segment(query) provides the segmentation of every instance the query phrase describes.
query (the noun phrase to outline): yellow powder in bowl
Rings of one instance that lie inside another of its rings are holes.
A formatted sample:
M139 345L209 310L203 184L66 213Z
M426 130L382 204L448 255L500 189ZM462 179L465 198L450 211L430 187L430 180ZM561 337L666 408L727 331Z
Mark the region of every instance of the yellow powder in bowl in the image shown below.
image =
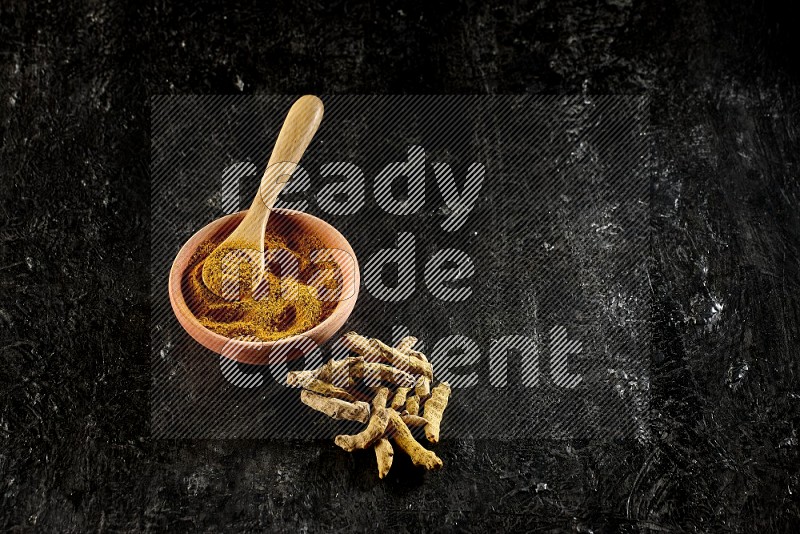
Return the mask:
M189 308L202 325L212 331L229 338L252 336L263 341L272 341L302 333L309 330L320 323L330 315L338 302L334 300L323 300L318 297L317 287L335 290L339 283L335 277L325 276L322 282L309 285L309 281L321 270L333 270L336 266L330 262L312 262L310 255L315 251L324 248L323 244L314 236L303 236L293 239L268 232L265 236L265 250L278 250L280 254L289 254L296 260L297 270L292 273L281 273L278 265L268 264L264 277L254 289L243 283L237 300L228 300L209 290L204 284L202 276L203 264L219 243L210 241L202 244L190 260L183 283L183 290ZM249 265L243 262L239 280L251 280Z

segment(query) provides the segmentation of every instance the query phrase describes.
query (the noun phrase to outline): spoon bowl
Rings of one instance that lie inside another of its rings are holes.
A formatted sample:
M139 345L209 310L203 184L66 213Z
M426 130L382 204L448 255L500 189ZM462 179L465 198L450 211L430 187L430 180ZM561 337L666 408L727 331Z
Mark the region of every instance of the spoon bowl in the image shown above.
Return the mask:
M328 223L309 214L293 210L273 208L267 224L267 230L285 236L314 235L325 248L338 250L347 261L338 262L341 271L342 295L331 314L320 323L304 333L273 341L247 341L229 338L205 328L192 313L187 300L188 293L185 287L188 266L194 254L202 243L209 241L220 242L230 235L246 216L246 210L215 220L194 234L183 246L177 255L170 270L168 290L171 304L178 321L191 337L210 350L241 363L261 365L284 362L296 358L329 340L344 324L354 308L358 295L360 283L359 266L353 249L341 233Z

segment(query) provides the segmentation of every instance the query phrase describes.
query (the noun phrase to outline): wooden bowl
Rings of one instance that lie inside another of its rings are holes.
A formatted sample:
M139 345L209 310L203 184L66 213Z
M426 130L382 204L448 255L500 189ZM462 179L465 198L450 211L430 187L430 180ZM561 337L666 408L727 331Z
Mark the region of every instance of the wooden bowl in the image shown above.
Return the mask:
M316 236L326 248L340 250L349 255L352 261L340 262L344 291L343 295L330 315L319 324L304 333L273 341L246 341L228 338L204 327L192 313L184 296L183 279L191 258L201 243L211 240L219 243L236 228L245 215L246 211L235 213L211 222L192 236L180 250L172 265L169 278L168 290L171 304L177 319L190 336L203 346L217 353L242 363L262 365L287 361L301 356L330 339L344 324L354 308L358 295L360 283L360 274L356 257L348 241L333 227L321 219L302 212L285 209L273 209L268 222L268 230L282 235L293 234L310 234Z

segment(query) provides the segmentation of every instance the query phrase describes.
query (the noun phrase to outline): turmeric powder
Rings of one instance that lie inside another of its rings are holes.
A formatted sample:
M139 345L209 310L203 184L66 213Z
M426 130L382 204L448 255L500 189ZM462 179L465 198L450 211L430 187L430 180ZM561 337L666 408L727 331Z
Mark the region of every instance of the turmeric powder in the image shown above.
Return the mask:
M252 336L263 341L272 341L308 331L328 317L338 303L334 300L318 299L317 288L304 282L310 280L321 269L329 268L328 262L314 263L310 259L312 251L324 248L322 243L314 236L304 235L294 238L266 232L263 247L271 254L267 257L279 258L280 270L290 270L295 272L273 272L271 263L266 266L263 278L255 286L252 282L252 265L245 260L239 264L238 279L231 280L238 288L238 295L222 297L204 285L202 274L204 262L211 261L211 279L222 286L224 250L215 252L218 244L210 241L202 244L191 258L184 281L184 291L189 308L203 326L214 332L230 338ZM326 290L337 290L337 281L329 277L322 284ZM261 261L254 255L245 255L246 249L240 257Z

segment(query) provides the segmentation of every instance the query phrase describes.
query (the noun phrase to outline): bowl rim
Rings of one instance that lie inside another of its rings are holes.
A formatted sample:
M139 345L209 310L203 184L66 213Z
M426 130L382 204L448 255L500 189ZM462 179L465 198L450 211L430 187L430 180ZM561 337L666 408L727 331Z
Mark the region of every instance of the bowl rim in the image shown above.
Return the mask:
M195 250L199 244L200 236L208 233L210 227L223 225L227 221L244 216L248 210L241 210L213 220L195 232L181 247L175 256L171 265L168 280L168 292L172 309L176 316L180 313L196 328L223 346L230 344L247 349L271 349L278 346L298 342L304 338L313 340L315 333L320 334L337 318L336 313L342 306L349 306L345 301L351 301L349 309L344 312L346 321L353 309L359 294L360 282L360 270L357 258L348 240L334 226L320 218L305 212L284 208L273 208L272 212L282 216L307 218L332 230L348 246L346 251L353 259L353 273L354 289L352 297L340 301L328 317L310 329L294 335L271 341L246 341L224 336L205 327L191 311L185 298L182 286L183 272L178 272L178 259L184 257L188 246ZM197 342L212 351L216 352L198 339L183 325L179 317L176 317L184 330ZM233 357L237 361L241 361Z

